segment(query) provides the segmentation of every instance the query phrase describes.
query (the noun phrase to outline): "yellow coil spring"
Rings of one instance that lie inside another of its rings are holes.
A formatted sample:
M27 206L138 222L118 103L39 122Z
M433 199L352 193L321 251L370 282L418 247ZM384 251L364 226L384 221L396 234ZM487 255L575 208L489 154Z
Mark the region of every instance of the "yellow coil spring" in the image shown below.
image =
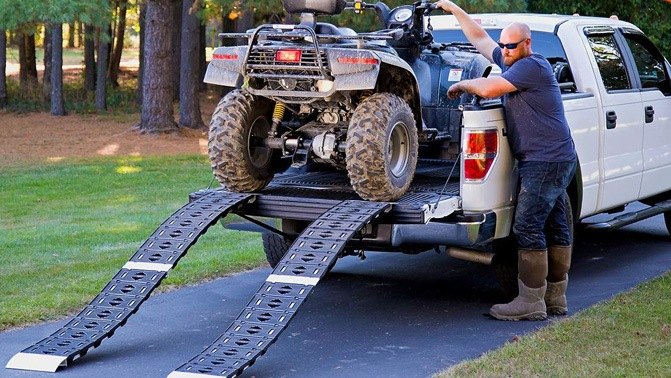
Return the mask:
M274 109L272 118L273 122L277 123L279 122L283 119L286 107L283 103L279 102L276 102Z

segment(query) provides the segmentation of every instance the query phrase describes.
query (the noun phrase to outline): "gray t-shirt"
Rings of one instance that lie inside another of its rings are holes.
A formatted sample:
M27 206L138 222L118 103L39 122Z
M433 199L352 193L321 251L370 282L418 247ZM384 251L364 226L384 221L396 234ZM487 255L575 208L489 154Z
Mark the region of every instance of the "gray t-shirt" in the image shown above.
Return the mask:
M503 70L501 76L511 83L518 90L503 96L502 100L505 108L509 142L515 158L521 161L531 161L560 162L573 160L576 156L573 142L565 115L559 87L549 63L542 55L534 54L516 61L512 66L504 66L501 48L496 47L492 54L494 62Z

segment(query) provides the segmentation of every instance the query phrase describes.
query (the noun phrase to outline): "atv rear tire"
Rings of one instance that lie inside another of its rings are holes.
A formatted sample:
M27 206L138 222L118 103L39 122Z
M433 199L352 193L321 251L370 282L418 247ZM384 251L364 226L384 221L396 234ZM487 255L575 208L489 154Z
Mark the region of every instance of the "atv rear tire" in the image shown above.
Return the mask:
M415 173L418 154L418 141L417 130L413 114L407 103L397 96L389 93L378 93L367 98L358 105L350 122L347 134L346 163L349 178L354 189L361 198L374 201L394 201L401 197L408 189Z
M271 268L275 268L282 258L286 253L289 249L293 242L287 239L282 236L272 232L262 233L262 239L264 251L268 262Z
M221 184L229 190L241 192L252 192L264 188L273 177L278 164L279 154L271 149L262 145L262 140L267 137L272 123L271 119L272 105L270 100L252 95L246 91L238 89L230 92L220 101L215 110L210 125L208 147L209 157L214 175Z

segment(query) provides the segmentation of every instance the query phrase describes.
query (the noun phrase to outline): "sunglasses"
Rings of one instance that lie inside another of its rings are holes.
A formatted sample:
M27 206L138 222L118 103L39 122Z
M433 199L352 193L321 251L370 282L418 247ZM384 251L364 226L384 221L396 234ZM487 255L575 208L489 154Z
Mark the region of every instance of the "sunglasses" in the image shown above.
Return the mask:
M510 50L515 49L519 46L518 45L526 41L528 39L526 38L516 43L509 43L505 44L500 42L497 42L498 46L502 49L505 48Z

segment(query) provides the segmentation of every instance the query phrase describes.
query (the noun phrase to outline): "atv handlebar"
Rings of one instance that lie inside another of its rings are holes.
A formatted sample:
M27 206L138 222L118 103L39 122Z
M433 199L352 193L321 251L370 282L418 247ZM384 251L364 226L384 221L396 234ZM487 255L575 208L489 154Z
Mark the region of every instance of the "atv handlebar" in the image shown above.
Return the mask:
M345 9L353 9L356 11L361 11L364 9L374 9L380 6L386 7L388 11L389 9L387 5L380 1L374 4L363 2L365 1L347 1ZM416 5L416 9L424 9L426 14L439 8L435 3L431 3L430 0L422 0Z
M353 9L357 11L359 11L365 9L371 9L375 8L375 5L373 4L366 3L362 1L348 1L347 0L345 9ZM357 4L359 4L358 6L357 8Z
M417 5L416 9L424 9L426 14L427 13L439 9L439 7L435 4L437 3L432 3L428 0L422 0L421 4Z

